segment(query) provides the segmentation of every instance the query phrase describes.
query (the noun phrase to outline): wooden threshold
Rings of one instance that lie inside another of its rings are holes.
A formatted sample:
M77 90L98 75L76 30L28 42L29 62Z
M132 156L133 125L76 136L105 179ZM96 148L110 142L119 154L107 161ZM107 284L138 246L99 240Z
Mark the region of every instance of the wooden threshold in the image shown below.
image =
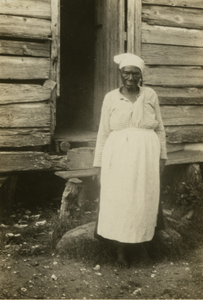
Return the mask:
M96 142L97 132L84 130L71 129L67 128L57 128L55 131L54 136L54 140L59 141L66 141L71 143L76 142Z

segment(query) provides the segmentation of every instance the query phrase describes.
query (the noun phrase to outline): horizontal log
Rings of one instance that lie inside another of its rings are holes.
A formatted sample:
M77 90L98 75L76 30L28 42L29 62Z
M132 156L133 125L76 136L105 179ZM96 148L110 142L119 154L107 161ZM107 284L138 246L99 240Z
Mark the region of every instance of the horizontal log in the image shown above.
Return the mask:
M203 85L203 69L200 67L171 67L166 67L162 66L164 67L146 67L144 71L144 73L143 80L145 85L159 85L163 86L182 87L198 87L198 86L202 87Z
M40 39L49 39L51 35L51 24L50 20L39 19L33 18L20 17L5 15L0 15L0 36L18 38Z
M203 65L203 48L190 47L180 46L165 45L143 44L142 47L142 57L147 65L180 65L199 66Z
M67 167L69 170L88 169L92 168L93 164L94 154L94 148L90 148L82 147L80 148L75 148L67 152Z
M42 57L50 57L50 42L41 43L33 42L20 41L0 40L0 54L9 55L29 56Z
M0 173L24 171L37 171L41 170L44 171L48 171L67 170L66 165L66 157L63 156L51 155L41 152L23 151L25 152L0 152Z
M69 142L69 143L76 142L95 142L97 137L97 132L92 131L78 130L76 129L72 130L68 128L57 128L54 134L54 139L59 141L63 141L65 140Z
M0 127L4 128L23 127L46 127L50 125L50 104L40 103L33 103L31 104L16 104L4 105L0 106Z
M168 143L196 143L203 142L203 126L171 126L165 128L166 135L166 139Z
M50 144L51 140L50 132L49 127L45 128L41 128L17 129L0 129L0 148L7 147L20 147L37 146L41 146L45 145Z
M49 78L50 68L50 60L47 58L22 57L1 56L0 57L0 79L16 79L20 80L37 79L47 79Z
M166 26L177 27L193 29L203 29L203 27L202 10L196 9L189 9L165 6L161 6L143 5L142 8L142 20L152 25L157 25Z
M51 18L51 5L50 0L8 0L0 0L0 10L1 14L12 15L26 16L49 19Z
M71 178L81 178L95 176L97 175L98 171L96 168L92 168L90 169L83 170L69 171L61 171L55 172L55 175L60 177L66 180L70 179Z
M153 88L156 92L159 98L159 100L160 104L165 105L188 105L190 104L195 105L199 105L203 104L203 88L181 88L165 87L153 86Z
M162 106L161 108L161 112L163 120L163 122L165 126L170 125L199 125L197 124L202 125L203 123L203 106Z
M142 0L143 5L144 4L161 5L167 6L171 6L175 7L176 6L180 7L197 8L203 8L203 4L202 0L166 0Z
M191 46L194 47L203 47L203 31L201 30L190 29L161 26L153 26L143 22L142 25L142 43L164 44L169 45Z
M166 142L167 154L172 152L181 151L179 150L184 150L184 144L182 143L183 144L179 143L175 144L167 143Z
M50 99L51 95L51 89L40 85L19 84L4 84L0 83L0 104L9 104L23 102L35 102L44 101Z
M166 165L182 164L189 163L195 163L202 162L203 160L203 151L188 151L182 150L184 151L180 151L168 153L168 161L167 159Z
M180 151L203 151L203 143L183 143L173 144L167 143L167 153L175 152Z

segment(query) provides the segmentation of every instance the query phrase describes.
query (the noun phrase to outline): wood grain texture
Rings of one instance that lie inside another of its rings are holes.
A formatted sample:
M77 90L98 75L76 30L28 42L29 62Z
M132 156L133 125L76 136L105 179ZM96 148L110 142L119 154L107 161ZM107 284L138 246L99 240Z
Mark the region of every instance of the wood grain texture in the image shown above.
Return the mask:
M33 17L49 19L51 18L51 14L50 11L51 9L50 0L4 0L0 0L0 14L11 15L28 16Z
M4 40L0 40L0 54L9 55L29 56L40 57L50 57L50 42L40 43L35 42L17 41Z
M154 25L169 26L174 27L178 27L194 29L203 29L203 26L202 11L198 9L191 9L179 8L175 7L161 6L143 5L142 10L142 19L149 24Z
M202 87L203 85L203 71L201 67L167 67L162 66L164 67L146 67L144 71L143 81L145 85L156 85L178 87Z
M50 144L51 140L49 127L45 128L41 128L17 129L0 129L0 148L7 147L14 147L41 146L45 145Z
M50 125L50 104L40 103L31 103L29 104L16 104L4 105L0 106L0 127L4 128L23 127L46 127Z
M0 104L8 104L24 102L35 102L44 101L50 99L51 91L51 89L40 85L19 84L6 84L0 83Z
M159 98L159 100L160 104L165 105L188 105L190 104L195 105L199 105L203 104L203 88L186 88L188 87L179 88L167 87L153 86L153 90L155 90Z
M4 173L5 172L31 171L37 171L41 170L44 171L48 171L67 170L66 165L66 158L63 156L49 155L42 152L38 152L26 151L22 152L18 151L20 152L0 152L0 172Z
M168 143L198 143L203 142L203 126L199 126L193 125L195 126L175 126L165 127L166 139Z
M61 95L60 94L60 1L58 0L51 0L51 28L52 34L51 53L51 74L50 78L57 83L57 96Z
M203 47L203 32L202 30L190 29L180 28L161 26L156 26L150 25L144 22L142 24L142 43L151 43L158 44L175 45L186 46L199 47Z
M18 38L40 39L49 39L51 35L51 24L50 20L38 19L34 18L20 17L5 15L0 15L0 36Z
M184 144L178 143L176 144L175 142L174 144L170 143L166 143L167 153L167 154L171 152L175 152L177 151L184 150Z
M49 78L50 70L50 59L46 58L23 57L1 56L0 56L0 79L16 79L20 80L37 79L47 79Z
M177 125L202 125L203 123L203 106L162 106L161 108L161 112L163 120L165 126L170 125L172 126Z
M89 177L96 176L98 172L99 171L95 168L91 168L91 169L82 170L70 171L61 171L55 172L55 175L60 177L66 180L69 180L71 178L78 178Z
M180 151L168 153L168 161L167 159L166 165L180 164L191 163L195 163L202 162L203 160L203 151L186 151L182 150L184 151Z
M56 82L56 87L52 90L51 101L51 134L53 137L56 124L56 99L60 94L60 1L58 0L51 0L51 27L52 35L51 52L51 56L50 75L50 79L55 82Z
M131 1L128 1L127 21L128 19L127 42L127 52L132 53L134 53L139 56L141 55L141 36L142 16L142 0L129 0Z
M142 47L142 57L146 64L151 65L179 65L198 66L203 65L203 48L189 47L181 46L163 45L147 44L143 44Z
M197 8L203 8L203 4L202 0L166 0L142 0L142 3L145 4L158 5L171 6L175 7L176 6L180 7Z

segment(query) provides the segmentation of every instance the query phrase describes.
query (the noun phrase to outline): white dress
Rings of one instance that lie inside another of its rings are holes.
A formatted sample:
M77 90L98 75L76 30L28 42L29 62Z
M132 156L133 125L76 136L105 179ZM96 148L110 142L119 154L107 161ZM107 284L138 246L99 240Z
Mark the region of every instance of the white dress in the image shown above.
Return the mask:
M164 128L161 117L157 95L151 88L141 87L139 96L135 103L132 103L121 94L119 89L113 91L107 94L103 104L95 154L94 166L101 166L101 184L100 205L98 221L97 233L105 238L125 243L138 243L151 240L153 237L157 219L159 199L159 162L160 158L167 158L166 152Z

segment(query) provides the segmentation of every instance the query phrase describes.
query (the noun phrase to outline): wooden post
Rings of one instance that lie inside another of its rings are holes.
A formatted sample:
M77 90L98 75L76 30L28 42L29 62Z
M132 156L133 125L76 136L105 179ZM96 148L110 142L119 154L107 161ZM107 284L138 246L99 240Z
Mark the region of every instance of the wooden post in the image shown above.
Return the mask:
M59 97L60 93L60 40L60 0L51 0L51 30L52 34L51 53L51 70L50 79L56 82L57 84L56 88L52 91L51 102L51 109L52 113L51 120L51 133L53 137L53 135L56 124L56 98Z
M84 201L84 188L82 185L82 181L76 178L71 178L66 184L65 189L63 193L62 198L60 210L60 214L59 216L62 222L67 221L69 217L74 217L74 213L78 210L77 209L81 207Z
M7 216L9 216L11 212L12 206L14 202L15 192L17 184L18 176L16 175L10 175L12 176L4 177L0 177L0 186L2 185L1 189L0 190L0 221ZM3 184L4 182L4 186Z
M142 21L142 0L128 0L127 19L128 28L127 31L127 52L135 54L139 56L141 56L141 41L142 35L141 37Z

